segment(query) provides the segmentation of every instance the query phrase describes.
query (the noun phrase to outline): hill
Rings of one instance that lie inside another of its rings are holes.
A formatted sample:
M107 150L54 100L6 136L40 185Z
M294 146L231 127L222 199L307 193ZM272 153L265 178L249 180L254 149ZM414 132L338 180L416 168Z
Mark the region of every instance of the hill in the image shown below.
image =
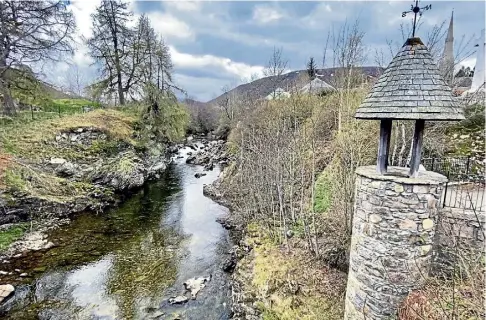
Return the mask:
M14 99L20 108L25 105L43 106L51 103L52 100L61 99L81 99L82 97L65 91L41 79L27 66L23 66L22 68L12 68L8 70L6 76L10 83L11 92Z
M273 91L276 85L285 90L291 90L291 88L302 88L309 80L306 70L297 70L278 76L271 76L258 79L252 82L240 85L233 89L207 102L207 104L216 105L220 103L225 99L227 95L232 96L246 97L250 99L260 99L265 97ZM328 68L324 69L318 69L317 73L320 79L336 87L335 75L345 70L342 68ZM383 70L383 68L372 66L367 66L356 68L357 73L369 78L370 77L375 78L379 76Z

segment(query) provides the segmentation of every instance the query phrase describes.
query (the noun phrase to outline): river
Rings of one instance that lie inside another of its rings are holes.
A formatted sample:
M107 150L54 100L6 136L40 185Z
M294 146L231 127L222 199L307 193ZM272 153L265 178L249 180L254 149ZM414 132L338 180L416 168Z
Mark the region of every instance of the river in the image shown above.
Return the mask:
M203 185L213 182L221 172L217 167L199 179L195 178L195 173L202 172L202 167L185 164L185 158L175 159L159 180L147 184L119 207L100 214L88 213L77 215L71 223L51 232L48 238L57 245L46 252L37 252L2 264L2 270L14 271L15 279L9 279L16 287L15 297L11 298L0 308L6 319L189 319L228 319L230 314L230 303L228 277L220 268L231 245L227 232L214 219L227 214L227 210L203 195ZM211 275L211 279L195 298L184 304L172 305L167 302L170 297L186 294L183 284L189 278ZM19 278L19 272L27 273L27 277ZM182 149L181 154L187 155L188 149Z

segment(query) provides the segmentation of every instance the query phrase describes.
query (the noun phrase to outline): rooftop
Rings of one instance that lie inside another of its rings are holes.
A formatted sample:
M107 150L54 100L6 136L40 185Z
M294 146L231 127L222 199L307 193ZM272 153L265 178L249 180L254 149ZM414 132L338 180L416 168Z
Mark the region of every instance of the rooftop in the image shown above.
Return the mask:
M419 38L410 38L405 43L400 51L393 59L356 112L356 118L365 119L390 119L415 120L419 119L428 120L464 120L463 112L449 87L448 87L440 74L439 70L427 48Z

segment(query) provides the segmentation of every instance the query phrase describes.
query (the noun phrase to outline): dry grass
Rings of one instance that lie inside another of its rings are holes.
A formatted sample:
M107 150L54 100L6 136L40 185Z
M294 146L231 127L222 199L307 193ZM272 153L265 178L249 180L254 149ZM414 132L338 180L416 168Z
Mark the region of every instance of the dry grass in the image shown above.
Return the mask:
M438 281L433 279L421 290L415 291L410 294L399 309L399 320L441 320L466 319L470 320L475 319L485 319L484 305L485 301L484 292L484 274L473 279L460 281L454 284L450 281Z
M422 289L412 292L403 303L399 310L399 319L404 320L436 320L483 319L486 317L485 308L485 285L486 275L484 255L484 251L471 249L467 243L457 242L453 251L456 260L452 261L451 274L437 274L436 277L428 277L426 284Z
M346 278L345 274L322 265L311 256L306 250L298 249L297 244L293 250L289 251L282 246L278 245L267 236L267 231L253 224L249 226L252 231L246 241L254 246L253 257L247 257L243 259L252 259L252 279L249 290L254 293L257 299L257 304L263 315L263 319L276 319L287 320L304 319L308 320L319 319L341 319L343 314Z
M92 146L72 145L60 146L55 144L55 136L61 132L66 132L72 129L92 127L104 132L109 137L104 143L108 145L122 141L132 145L136 143L133 137L136 117L123 112L112 110L96 110L85 114L77 114L57 119L27 122L15 121L3 127L0 132L0 189L19 193L54 202L62 202L69 201L77 197L83 197L96 188L88 183L70 181L69 179L61 178L50 172L43 170L38 164L52 157L61 157L69 160L100 156L101 148L96 142Z
M104 132L113 139L120 140L133 144L133 125L136 121L136 117L120 112L112 110L96 110L88 113L72 115L67 117L22 123L14 122L2 128L0 132L0 152L11 154L16 156L33 160L40 160L44 157L54 155L59 152L48 142L53 141L55 137L59 132L68 131L75 128L84 127L94 127ZM64 155L69 158L69 154Z
M10 156L6 154L1 154L0 152L0 190L6 187L4 181L7 168L11 165L11 156Z

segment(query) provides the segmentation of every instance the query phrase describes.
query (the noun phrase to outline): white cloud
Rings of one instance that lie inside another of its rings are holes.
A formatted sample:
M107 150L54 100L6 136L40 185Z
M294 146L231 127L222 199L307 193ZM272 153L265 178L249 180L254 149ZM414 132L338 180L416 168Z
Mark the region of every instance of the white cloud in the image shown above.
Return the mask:
M190 26L183 21L178 19L172 15L168 13L154 12L149 12L148 16L155 30L166 38L192 39L194 37L194 33Z
M189 89L188 95L200 101L208 101L222 94L222 88L228 84L228 80L224 79L208 77L197 77L178 73L174 73L174 79L177 84L183 88Z
M95 12L97 6L99 6L101 2L100 0L90 0L86 1L73 1L70 3L70 7L73 13L76 23L77 27L77 31L74 37L76 43L75 46L75 52L72 58L72 62L82 68L85 67L90 67L88 66L94 62L88 53L88 49L84 43L83 38L88 38L92 36L92 27L91 14Z
M202 6L202 2L198 1L168 1L164 2L165 7L170 7L175 9L179 11L200 11L200 10Z
M70 7L74 15L78 29L78 36L90 37L92 34L92 29L91 14L94 13L96 8L102 2L99 0L85 0L81 1L77 0L70 3Z
M253 19L256 23L261 24L265 24L280 20L281 19L285 16L284 12L276 8L265 5L259 5L254 7L253 14Z
M348 19L352 16L352 10L350 6L346 6L336 2L331 5L324 3L318 3L312 11L307 15L302 17L296 17L295 22L302 26L306 26L310 28L317 29L329 28L330 23L335 22L342 22ZM338 7L336 11L336 6L340 6Z
M170 46L170 50L173 63L176 68L186 69L211 68L210 70L220 74L223 76L222 71L230 76L236 77L239 79L244 78L248 78L255 74L261 75L264 68L261 66L252 66L244 63L232 61L231 59L212 55L195 55L179 52L172 46Z

